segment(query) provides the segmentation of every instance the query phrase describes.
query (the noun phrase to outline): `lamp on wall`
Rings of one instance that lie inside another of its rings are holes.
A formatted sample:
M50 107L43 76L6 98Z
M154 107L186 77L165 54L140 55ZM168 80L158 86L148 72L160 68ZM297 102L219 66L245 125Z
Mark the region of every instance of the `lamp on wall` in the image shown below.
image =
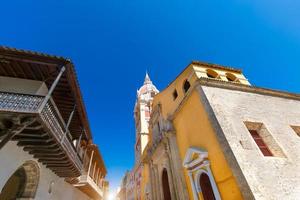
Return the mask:
M54 183L54 181L52 180L49 185L48 193L51 194L53 189Z

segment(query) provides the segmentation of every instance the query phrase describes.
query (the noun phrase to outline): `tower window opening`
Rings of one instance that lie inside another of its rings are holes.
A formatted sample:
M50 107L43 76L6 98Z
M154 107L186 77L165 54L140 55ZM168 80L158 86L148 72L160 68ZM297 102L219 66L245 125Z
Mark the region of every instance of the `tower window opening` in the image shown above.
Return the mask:
M228 81L233 82L237 81L237 77L235 75L230 73L226 73L226 77Z
M173 96L173 100L175 100L178 96L177 90L175 89L172 94Z
M189 89L190 87L190 82L187 80L186 79L183 85L183 88L185 94Z
M206 70L207 77L212 78L219 78L219 75L216 71L209 69Z

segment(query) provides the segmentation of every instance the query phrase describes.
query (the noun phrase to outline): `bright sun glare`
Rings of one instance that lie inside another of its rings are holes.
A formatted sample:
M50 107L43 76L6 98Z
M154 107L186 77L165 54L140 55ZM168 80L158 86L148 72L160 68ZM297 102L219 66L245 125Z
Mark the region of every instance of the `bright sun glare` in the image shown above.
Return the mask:
M112 192L111 191L108 195L108 200L116 200L116 194Z

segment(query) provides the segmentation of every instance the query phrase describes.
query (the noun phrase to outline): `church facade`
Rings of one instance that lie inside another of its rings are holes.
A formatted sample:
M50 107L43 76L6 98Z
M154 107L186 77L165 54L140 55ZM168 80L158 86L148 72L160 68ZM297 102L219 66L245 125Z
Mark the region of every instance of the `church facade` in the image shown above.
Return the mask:
M139 166L142 166L142 171L139 181L141 187L133 199L170 200L185 199L201 200L228 199L259 199L263 200L276 199L299 199L300 193L300 95L252 86L241 70L223 66L195 61L189 65L162 91L154 95L151 102L148 124L147 142L143 151L139 151Z

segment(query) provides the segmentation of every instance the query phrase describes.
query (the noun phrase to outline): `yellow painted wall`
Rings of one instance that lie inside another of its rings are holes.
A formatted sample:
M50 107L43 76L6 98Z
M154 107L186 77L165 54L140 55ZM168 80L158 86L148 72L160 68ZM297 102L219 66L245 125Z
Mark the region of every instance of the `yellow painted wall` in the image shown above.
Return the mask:
M143 167L142 178L141 193L142 193L141 198L142 200L146 200L146 186L149 182L149 175L150 177L149 170L149 166L148 164L144 164Z
M205 73L206 69L211 69L215 71L220 75L220 79L224 81L226 81L225 77L224 79L226 73L230 73L239 78L241 83L246 85L250 85L250 84L243 74L234 72L227 70L214 69L214 68L196 66L191 64L185 69L181 72L181 74L162 91L156 95L153 101L153 107L159 103L163 104L162 113L165 118L170 114L174 112L176 108L177 108L184 97L185 95L183 89L183 84L185 80L189 80L192 86L199 78L203 77L207 77ZM178 95L177 99L173 101L173 97L172 93L173 93L176 88Z
M208 158L211 164L211 169L213 174L220 193L222 199L227 199L234 200L243 199L240 192L239 188L227 163L225 159L222 151L207 115L196 91L193 91L190 97L185 103L182 108L176 116L173 122L176 130L177 142L179 147L179 151L181 159L184 160L185 155L189 147L200 147L206 149L208 152ZM185 170L185 178L188 185L189 195L192 196L192 191L188 176Z
M234 200L243 199L238 186L229 166L226 161L213 129L198 94L195 89L190 95L187 100L182 102L184 95L182 87L184 80L189 79L192 90L194 82L199 78L195 72L193 66L190 66L183 71L168 87L154 98L153 104L154 108L159 102L162 107L162 115L166 118L170 115L180 106L179 112L175 116L173 122L176 132L178 146L181 160L183 160L189 147L198 147L205 148L208 152L208 158L211 164L211 169L213 174L221 196L224 199ZM193 195L189 179L186 171L184 171L185 178L187 185L190 198L191 200ZM173 100L172 94L175 88L178 92L178 96L176 100Z
M156 95L153 100L153 108L159 103L163 104L162 109L162 114L164 118L167 118L169 114L173 113L180 103L184 97L183 84L186 79L189 79L189 82L192 84L198 79L193 70L194 69L190 67L185 69L177 79L170 84L167 88ZM178 94L178 96L175 101L174 99L173 101L173 97L172 93L173 93L176 88L176 90Z

